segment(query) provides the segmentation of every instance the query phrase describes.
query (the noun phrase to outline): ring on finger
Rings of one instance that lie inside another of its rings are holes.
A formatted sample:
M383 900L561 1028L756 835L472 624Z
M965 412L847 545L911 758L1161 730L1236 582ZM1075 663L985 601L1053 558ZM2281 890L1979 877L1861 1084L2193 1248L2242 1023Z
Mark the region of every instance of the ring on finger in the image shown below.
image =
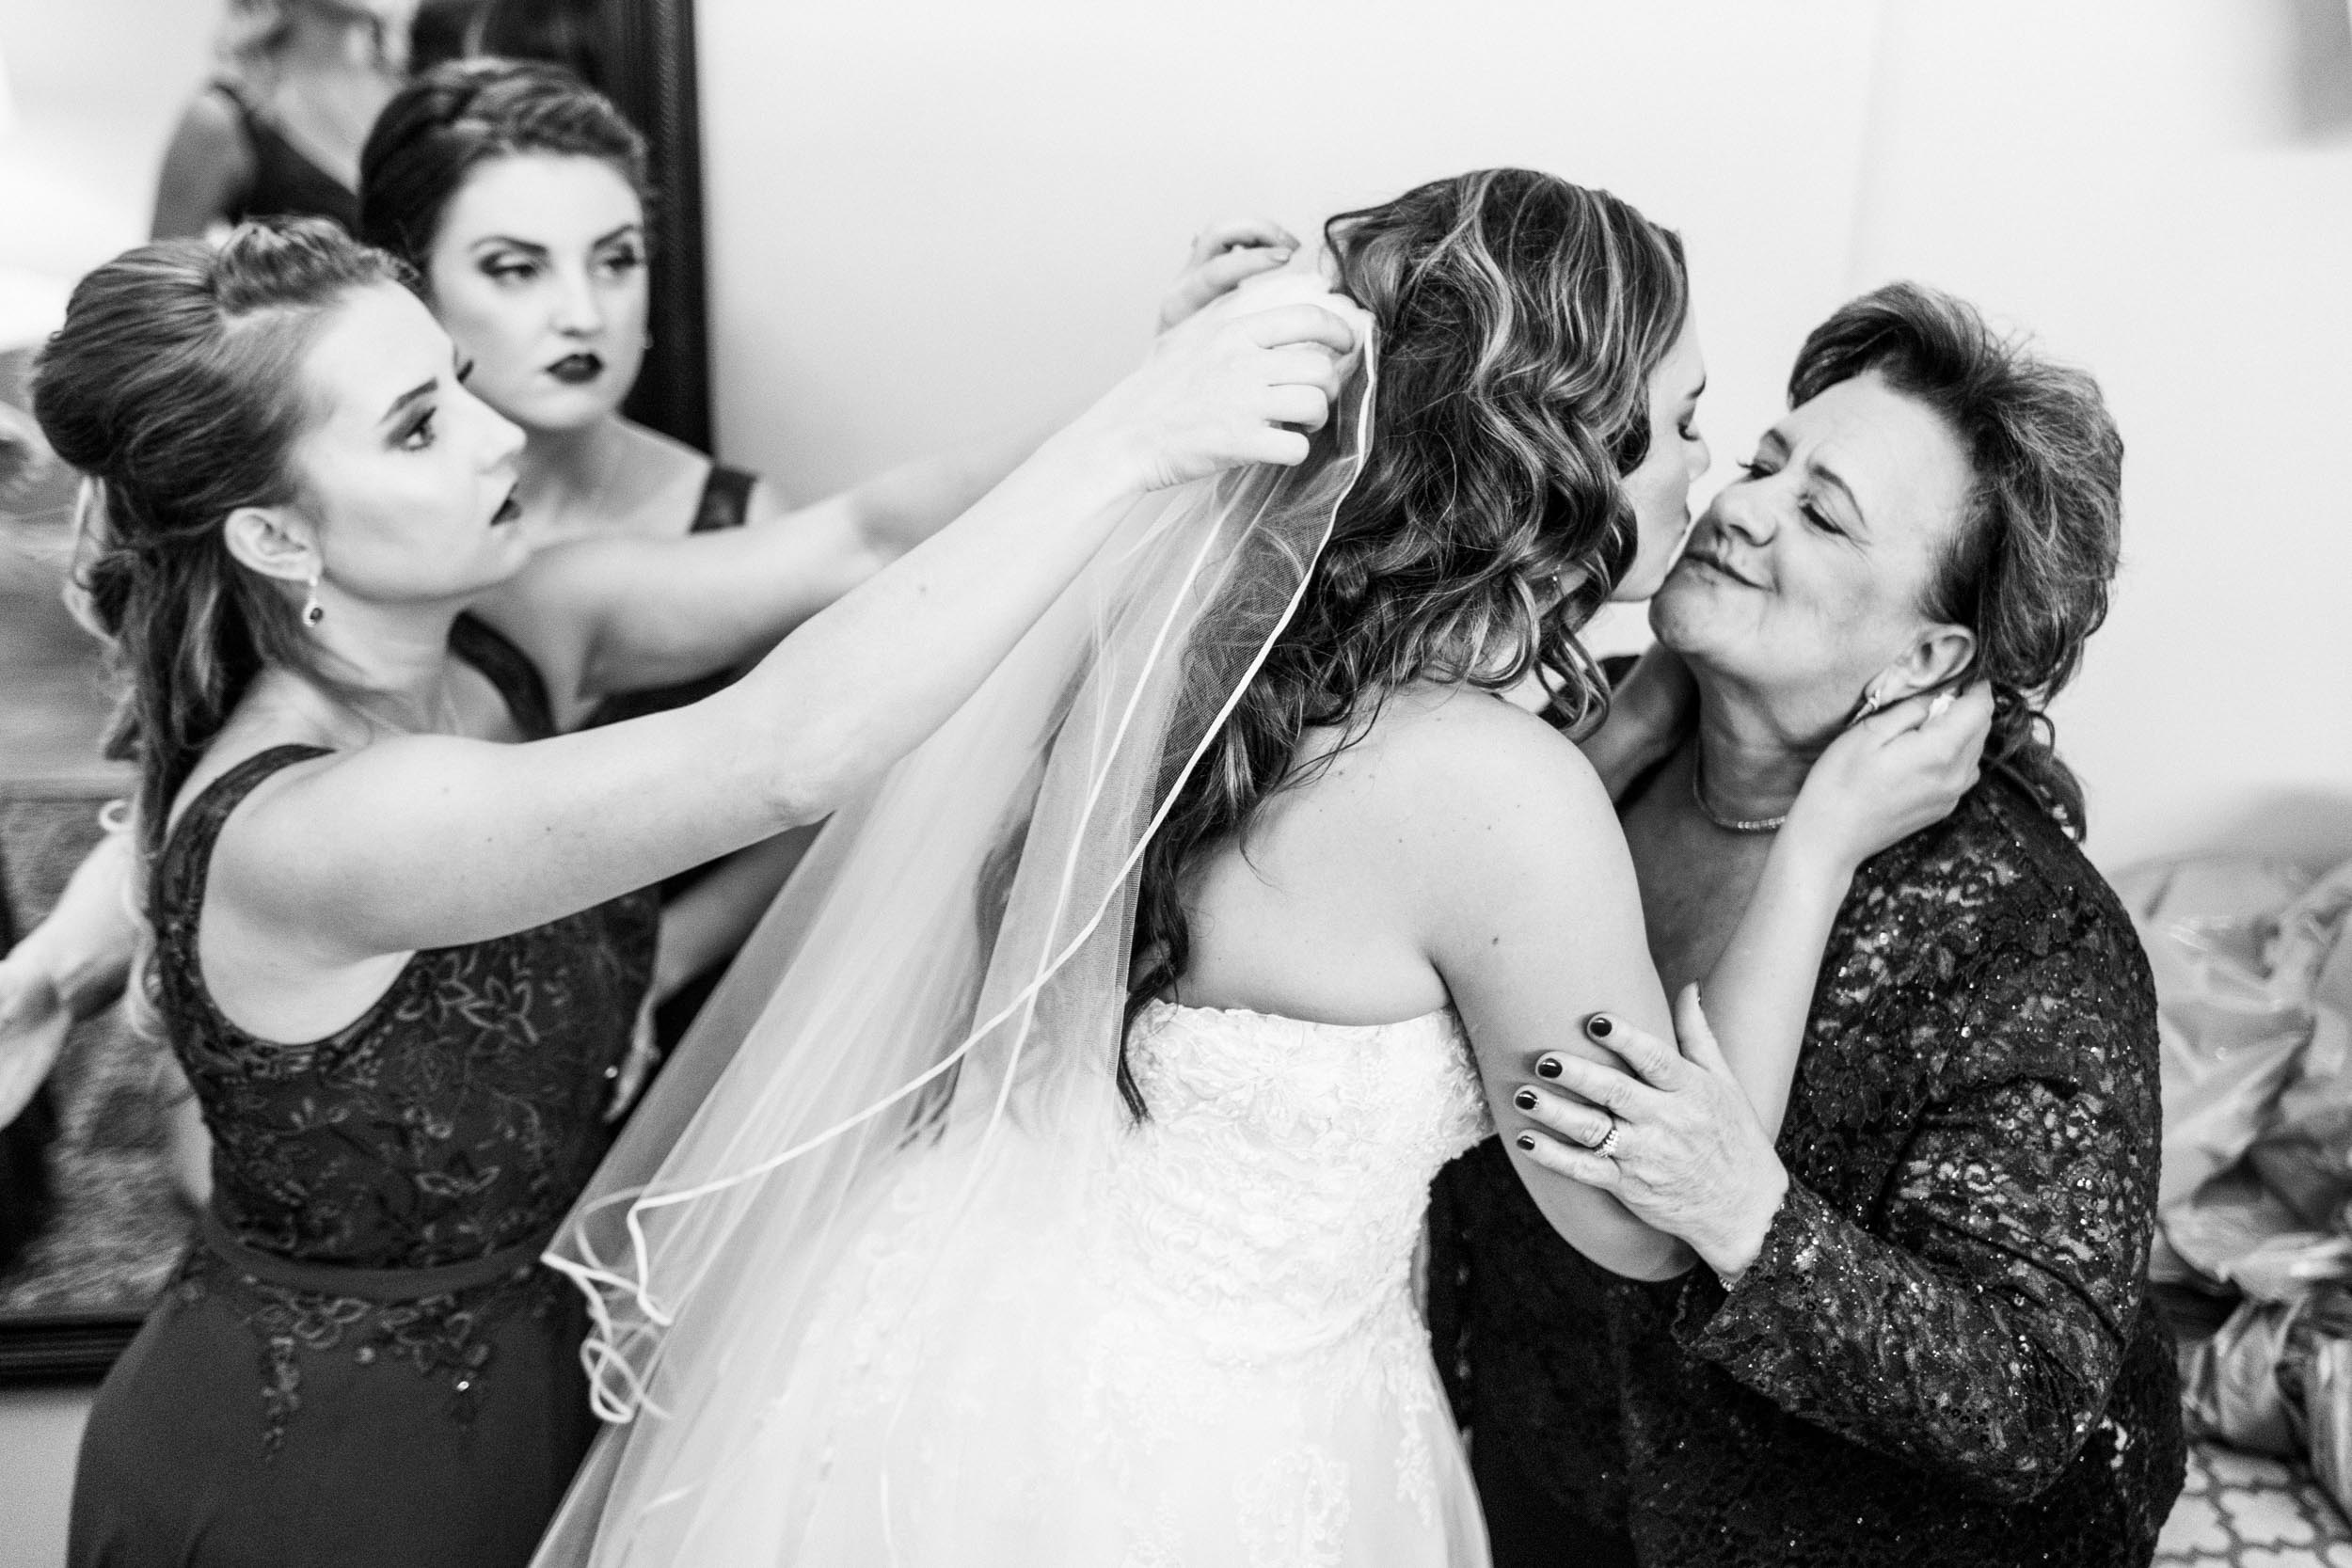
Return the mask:
M1592 1151L1596 1156L1605 1159L1613 1158L1620 1137L1621 1124L1613 1118L1610 1127L1599 1142L1592 1147Z

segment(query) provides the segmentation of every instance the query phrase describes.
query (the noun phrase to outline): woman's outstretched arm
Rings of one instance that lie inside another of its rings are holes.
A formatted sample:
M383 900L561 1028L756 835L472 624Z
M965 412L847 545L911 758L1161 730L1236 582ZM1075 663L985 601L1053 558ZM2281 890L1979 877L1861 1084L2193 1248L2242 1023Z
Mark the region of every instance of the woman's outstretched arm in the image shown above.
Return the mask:
M1295 428L1321 424L1355 332L1334 310L1305 302L1248 314L1215 313L1160 339L1151 359L957 521L812 620L729 689L686 708L527 745L500 745L433 735L393 738L284 769L225 825L213 873L213 899L256 942L278 942L303 970L487 938L547 922L824 815L915 745L966 698L1099 546L1137 494L1245 462L1297 463L1309 447ZM643 580L611 610L625 616L627 598L673 594L675 583ZM593 618L580 641L589 661L612 621Z
M764 483L754 491L750 529L709 532L676 541L592 541L551 551L483 611L518 640L543 620L566 620L572 602L609 606L611 616L595 666L580 671L582 697L690 681L758 657L796 627L961 515L1032 455L1060 420L1054 424L989 437L903 464L822 501L793 510ZM1159 331L1169 331L1230 293L1240 283L1287 261L1297 243L1277 226L1259 220L1236 220L1204 229L1161 310ZM534 646L542 660L562 667L561 655ZM672 585L668 592L644 593L647 581Z
M566 679L568 694L588 698L691 681L761 657L786 636L968 511L1039 450L1046 432L1031 432L904 464L857 487L804 508L786 510L764 483L755 494L750 526L666 540L614 538L586 540L549 548L476 610L528 649L551 676ZM594 626L594 650L577 648L571 636Z
M139 943L140 921L136 900L138 858L134 832L117 830L102 838L75 871L50 914L0 959L0 1127L15 1119L45 1078L72 1026L109 1006L122 993Z

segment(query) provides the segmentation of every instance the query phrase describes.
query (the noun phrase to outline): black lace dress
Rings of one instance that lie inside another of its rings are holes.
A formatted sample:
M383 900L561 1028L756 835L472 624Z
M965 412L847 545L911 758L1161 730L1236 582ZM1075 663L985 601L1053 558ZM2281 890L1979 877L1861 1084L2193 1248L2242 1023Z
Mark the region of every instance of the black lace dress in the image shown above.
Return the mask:
M326 1038L298 1045L259 1041L214 1006L199 968L197 936L212 849L224 822L262 779L320 751L289 745L261 752L221 775L183 812L157 865L158 981L172 1043L200 1101L214 1144L214 1196L199 1243L100 1390L83 1442L73 1500L70 1559L74 1565L516 1565L526 1562L595 1431L578 1353L584 1325L579 1291L535 1259L609 1144L601 1116L651 967L655 901L642 893L485 942L417 953L366 1014ZM503 689L527 735L548 733L548 703L526 661L493 633L467 619L453 643Z
M1582 1562L1629 1551L1646 1568L1928 1563L1956 1567L2145 1564L2182 1481L2184 1456L2171 1342L2144 1291L2160 1137L2155 1004L2148 968L2123 909L2070 840L2023 792L1997 775L1974 789L1951 817L1866 863L1835 924L1779 1147L1792 1183L1758 1259L1727 1293L1704 1268L1661 1286L1621 1281L1588 1265L1549 1230L1491 1140L1440 1174L1433 1214L1432 1324L1439 1363L1470 1436L1496 1535L1497 1563Z

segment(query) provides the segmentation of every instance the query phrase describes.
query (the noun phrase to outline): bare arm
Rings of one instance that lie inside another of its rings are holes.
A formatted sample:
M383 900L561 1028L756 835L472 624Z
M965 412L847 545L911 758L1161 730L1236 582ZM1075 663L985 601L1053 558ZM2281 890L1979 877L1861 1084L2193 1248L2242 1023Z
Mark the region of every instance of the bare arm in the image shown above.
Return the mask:
M253 177L252 154L235 110L218 90L199 92L185 110L167 147L158 180L151 239L203 235L214 223L222 221Z
M551 673L573 673L576 696L639 690L691 680L764 655L783 638L970 509L1039 448L1041 437L1034 432L903 465L852 490L809 507L787 512L764 485L755 495L751 526L694 534L676 540L600 539L550 548L479 610L508 634L528 644ZM546 645L545 626L593 626L595 641L580 658Z
M1308 442L1286 424L1319 425L1337 383L1333 355L1353 347L1353 331L1332 311L1303 303L1247 315L1226 313L1162 340L1152 359L962 516L809 622L729 689L686 708L531 744L502 745L433 735L391 738L278 773L224 828L212 887L233 919L326 967L425 947L475 942L551 920L824 815L920 741L965 699L1089 559L1140 490L1212 473L1237 461L1299 462ZM606 627L592 621L582 642L593 651Z
M1601 1060L1606 1054L1581 1037L1581 1020L1603 1008L1663 1025L1667 1004L1646 952L1637 882L1613 811L1595 772L1570 743L1530 717L1466 708L1457 701L1439 721L1475 726L1478 734L1437 748L1460 760L1421 783L1415 793L1441 792L1450 809L1431 815L1431 832L1416 858L1428 865L1429 950L1472 1040L1496 1125L1522 1182L1559 1235L1596 1263L1622 1275L1662 1279L1688 1268L1691 1255L1678 1243L1636 1219L1613 1197L1549 1172L1531 1160L1511 1134L1528 1122L1512 1101L1540 1055L1562 1050Z
M23 1112L48 1074L72 1025L103 1010L121 993L137 946L138 918L133 900L138 859L130 832L116 832L102 839L74 873L52 912L0 960L0 1127Z
M806 851L818 829L813 825L793 830L749 848L715 867L663 906L651 999L659 1004L740 947Z
M1463 898L1448 914L1438 966L1471 1028L1495 1116L1515 1166L1557 1231L1603 1268L1638 1277L1662 1277L1688 1266L1692 1255L1591 1183L1566 1179L1582 1167L1519 1141L1519 1130L1552 1131L1590 1148L1612 1125L1592 1106L1577 1108L1565 1123L1523 1115L1514 1098L1547 1076L1535 1064L1552 1054L1613 1065L1615 1057L1585 1037L1586 1021L1604 1013L1653 1037L1672 1037L1663 990L1646 949L1637 882L1603 784L1589 762L1559 737L1516 714L1454 752L1476 760L1435 785L1454 804L1454 837L1438 861ZM1972 782L1991 702L1979 692L1932 718L1930 698L1913 699L1859 726L1823 753L1724 954L1707 982L1724 1057L1769 1140L1785 1108L1822 953L1855 868L1872 853L1945 816ZM1768 1213L1777 1190L1754 1195ZM1497 708L1465 709L1491 721Z
M770 520L805 527L831 540L834 598L931 535L976 502L1040 447L1053 427L1041 427L978 440L895 467L840 495L797 512L785 510L764 484L755 493L753 524L765 527Z
M565 599L592 602L607 621L593 662L580 671L580 695L645 689L695 678L751 658L963 513L1037 450L1047 432L1030 430L978 441L898 466L848 491L800 510L785 509L765 483L754 494L752 529L699 535L681 542L603 542L557 552L518 584L517 594L539 598L537 606L516 602L512 616L484 607L512 635L518 635ZM1277 269L1297 247L1288 231L1263 220L1231 220L1210 226L1196 237L1187 266L1161 308L1160 331L1172 330L1251 277Z
M1927 694L1897 705L1846 732L1817 762L1775 842L1745 914L1703 986L1708 1011L1730 1070L1744 1091L1767 1138L1776 1137L1791 1088L1821 958L1855 871L1870 856L1948 815L1975 780L1992 710L1990 695L1980 688L1938 709Z

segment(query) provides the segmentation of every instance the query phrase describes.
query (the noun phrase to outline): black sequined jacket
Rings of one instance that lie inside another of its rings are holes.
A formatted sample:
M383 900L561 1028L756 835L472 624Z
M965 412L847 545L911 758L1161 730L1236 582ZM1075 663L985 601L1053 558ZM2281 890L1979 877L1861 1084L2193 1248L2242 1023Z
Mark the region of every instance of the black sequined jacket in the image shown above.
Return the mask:
M1792 1183L1757 1259L1728 1292L1705 1270L1649 1287L1602 1275L1555 1238L1490 1140L1440 1175L1433 1212L1432 1327L1441 1369L1474 1445L1498 1444L1533 1481L1597 1530L1629 1530L1645 1568L1788 1564L2143 1564L2182 1481L2183 1448L2171 1343L2143 1289L2157 1182L2160 1126L2155 1004L2149 970L2124 910L2070 839L2016 786L1995 775L1974 789L1951 817L1866 863L1834 926L1778 1148Z

